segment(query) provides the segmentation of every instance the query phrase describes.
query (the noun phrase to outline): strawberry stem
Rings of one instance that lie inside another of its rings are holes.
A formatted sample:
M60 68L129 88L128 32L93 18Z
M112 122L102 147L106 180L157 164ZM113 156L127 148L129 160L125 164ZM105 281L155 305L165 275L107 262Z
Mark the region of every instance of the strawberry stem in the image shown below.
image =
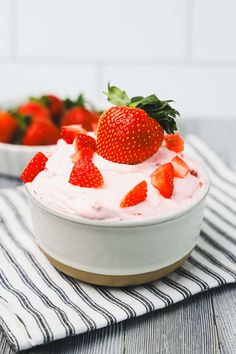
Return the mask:
M162 101L154 94L147 96L148 97L137 96L130 99L125 91L120 90L117 86L110 86L110 83L108 83L108 93L104 93L108 96L108 101L112 103L117 106L125 106L134 108L138 108L144 110L148 115L156 120L168 134L173 134L177 129L175 118L180 115L178 111L171 107L169 103L173 102L173 100L164 100Z
M121 91L118 87L114 86L110 86L110 83L108 83L108 93L104 92L104 94L108 96L108 101L112 103L117 106L127 106L130 104L130 100L125 91Z

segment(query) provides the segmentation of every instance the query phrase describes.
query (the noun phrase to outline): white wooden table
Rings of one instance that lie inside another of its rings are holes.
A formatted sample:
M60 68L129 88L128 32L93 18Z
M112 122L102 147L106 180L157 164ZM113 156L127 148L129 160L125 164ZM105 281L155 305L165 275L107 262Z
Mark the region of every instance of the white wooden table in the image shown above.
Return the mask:
M191 354L209 354L222 353L236 354L236 285L234 284L200 294L190 299L162 310L137 318L133 319L99 330L58 341L47 345L31 349L26 353L33 354L39 353L50 354L111 354L115 353L124 354L132 353ZM186 120L181 125L181 129L184 134L191 132L201 137L219 153L229 165L236 165L236 121ZM0 333L0 354L13 354L4 337ZM0 187L15 186L21 182L13 179L10 180L0 176Z

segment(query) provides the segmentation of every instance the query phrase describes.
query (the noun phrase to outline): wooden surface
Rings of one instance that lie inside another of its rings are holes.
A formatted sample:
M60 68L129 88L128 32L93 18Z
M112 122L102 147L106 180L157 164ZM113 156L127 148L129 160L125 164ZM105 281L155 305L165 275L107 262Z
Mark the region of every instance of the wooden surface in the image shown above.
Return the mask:
M150 354L154 353L169 354L195 354L236 353L236 284L207 291L190 299L163 310L157 311L144 316L119 323L103 329L69 338L32 349L23 353L34 354L38 353L49 354L109 354L118 353L123 354L144 353ZM234 164L236 167L236 121L218 121L186 120L181 126L183 134L191 132L201 137L219 153L229 165ZM0 354L13 354L4 337L0 333ZM19 183L17 180L0 177L0 187L9 186L14 186Z

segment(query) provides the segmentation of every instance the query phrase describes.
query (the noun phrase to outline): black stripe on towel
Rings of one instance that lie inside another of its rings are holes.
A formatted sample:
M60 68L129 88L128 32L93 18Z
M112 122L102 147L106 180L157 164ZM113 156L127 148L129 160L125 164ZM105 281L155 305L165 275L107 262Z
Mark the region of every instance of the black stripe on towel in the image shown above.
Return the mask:
M188 143L195 151L205 162L209 169L210 168L212 170L215 175L216 175L226 183L230 185L231 186L236 188L236 183L234 183L230 181L220 174L219 173L218 171L212 163L211 159L208 158L207 154L205 154L203 155L201 151L200 151L198 147L189 140L188 139Z
M88 330L96 328L95 327L95 322L78 306L72 301L64 291L63 289L56 285L56 283L52 280L44 269L40 267L38 262L36 260L31 254L27 253L26 256L31 260L32 264L42 278L45 282L49 288L53 290L63 302L71 308L79 315L81 319L85 324ZM68 279L64 280L69 284ZM60 277L61 275L58 271Z
M163 292L151 283L147 284L143 286L154 295L164 302L165 306L169 306L173 304L174 302L171 296Z
M0 196L9 207L19 223L22 225L23 231L32 236L32 232L31 231L26 224L22 219L17 208L15 206L11 201L7 195L3 192L2 193L1 191Z
M81 309L69 299L65 292L61 288L56 285L48 275L46 271L42 268L33 256L24 249L21 245L14 237L14 236L6 226L6 223L4 223L6 230L6 231L11 239L15 244L15 245L23 251L25 255L30 261L32 265L37 271L38 273L41 277L44 282L48 285L50 289L53 289L63 302L68 305L75 310L77 314L81 317L81 319L85 324L87 328L87 330L94 329L96 325L94 321ZM24 222L23 221L21 217L20 216L15 220L20 224L18 225L22 226ZM16 208L16 213L14 213L14 215L19 214L18 210ZM74 328L72 335L76 333ZM10 201L9 199L9 203L13 203Z
M179 267L175 272L179 274L181 276L186 278L190 280L199 286L202 291L209 289L209 285L203 280L196 275L188 271L182 267Z
M218 203L224 207L229 211L232 213L233 212L232 207L227 204L225 204L227 203L223 201L214 195L214 194L211 190L210 188L209 194L210 192L210 197ZM208 205L207 206L208 208Z
M94 301L85 291L81 286L79 282L71 278L68 278L66 275L62 274L63 277L67 282L72 283L73 283L73 287L76 292L83 301L93 310L99 313L104 316L107 321L107 325L113 324L117 322L117 321L114 315L105 308Z
M14 349L15 352L20 351L20 348L18 340L2 317L0 315L0 326L1 332L3 332L8 341L9 345Z
M204 265L198 261L195 257L191 256L190 256L187 261L191 264L198 268L199 269L203 272L215 279L219 285L223 285L226 284L226 280L222 276L211 269L205 265Z
M213 247L218 250L226 256L227 258L235 263L236 263L236 256L234 254L224 247L219 243L212 238L205 232L202 229L200 234L201 236L201 237Z
M136 317L136 311L128 304L111 294L111 292L104 288L95 287L95 288L100 294L103 297L108 301L113 304L117 306L125 312L128 318Z
M209 218L204 217L204 218L203 222L207 223L210 227L223 237L234 244L235 246L236 244L236 239L230 235L214 224L209 219Z
M233 223L227 219L221 214L223 213L219 213L216 209L214 209L208 205L206 207L207 211L208 210L218 218L222 220L224 222L230 226L234 228L236 228L236 223ZM235 215L232 216L235 218ZM232 214L232 209L231 212Z
M187 298L191 296L192 294L190 290L186 287L181 284L174 281L168 277L166 277L161 281L167 285L172 288L179 292L181 295L182 293L183 298Z
M155 308L155 307L151 300L150 300L143 295L139 293L140 292L134 290L130 288L124 288L123 291L125 293L131 297L135 299L141 303L142 303L144 307L145 307L147 312L153 311Z
M39 297L46 307L54 311L65 330L66 336L68 336L74 334L75 332L74 326L71 324L65 312L57 306L53 304L45 294L35 285L27 274L16 260L12 254L5 245L4 247L2 242L0 242L0 246L9 262L13 267L17 273L24 284L30 289Z
M12 286L0 268L0 281L3 287L15 296L18 300L23 308L29 312L35 320L38 326L38 327L42 334L44 341L44 343L46 343L53 340L54 338L52 331L45 318L40 311L39 311L34 307L33 306L27 297L20 291Z
M200 246L196 246L195 249L196 252L200 254L206 259L214 265L230 275L236 280L236 272L233 271L228 267L224 265L208 252L202 249Z

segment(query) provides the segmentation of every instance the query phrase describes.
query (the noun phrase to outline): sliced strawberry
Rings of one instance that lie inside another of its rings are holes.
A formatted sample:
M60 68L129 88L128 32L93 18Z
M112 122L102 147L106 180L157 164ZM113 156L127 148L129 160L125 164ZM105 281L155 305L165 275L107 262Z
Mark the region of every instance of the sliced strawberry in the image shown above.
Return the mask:
M78 160L82 158L86 158L92 160L93 154L94 154L94 150L87 148L85 148L78 151L71 155L71 158L70 156L72 163L74 163L75 164Z
M68 144L72 144L74 140L78 133L82 134L86 134L86 130L81 126L83 125L77 124L73 124L75 125L62 126L61 129L61 136Z
M45 167L45 166L48 159L43 153L39 152L33 157L26 167L21 176L21 180L25 183L30 182L32 182L37 175L46 168Z
M167 148L170 150L174 151L178 153L182 152L184 149L184 141L178 132L174 134L168 134L164 136L164 140Z
M96 140L92 137L91 136L79 133L76 137L74 141L75 150L78 151L82 150L80 149L85 149L85 148L93 150L95 153L96 149Z
M190 170L189 166L186 164L184 160L177 156L175 156L171 161L172 164L174 168L174 176L180 178L184 178Z
M79 159L74 166L72 170L70 175L69 182L70 183L77 186L91 188L97 188L102 187L104 183L102 174L101 173L98 168L94 165L91 159L83 158L84 159Z
M74 139L75 153L71 157L72 162L75 163L81 158L85 158L84 157L92 159L92 157L94 153L96 150L96 140L92 137L88 135L82 134L77 134L76 138Z
M174 185L173 186L174 173L174 169L172 164L170 163L165 163L167 164L160 165L151 175L151 182L153 186L159 190L160 194L166 198L170 198L172 196Z
M70 156L72 163L76 164L75 163L80 159L80 154L81 153L77 152L75 153Z
M132 189L128 192L122 200L120 204L120 207L123 208L133 206L142 202L147 198L147 185L146 181L143 181L138 184Z

